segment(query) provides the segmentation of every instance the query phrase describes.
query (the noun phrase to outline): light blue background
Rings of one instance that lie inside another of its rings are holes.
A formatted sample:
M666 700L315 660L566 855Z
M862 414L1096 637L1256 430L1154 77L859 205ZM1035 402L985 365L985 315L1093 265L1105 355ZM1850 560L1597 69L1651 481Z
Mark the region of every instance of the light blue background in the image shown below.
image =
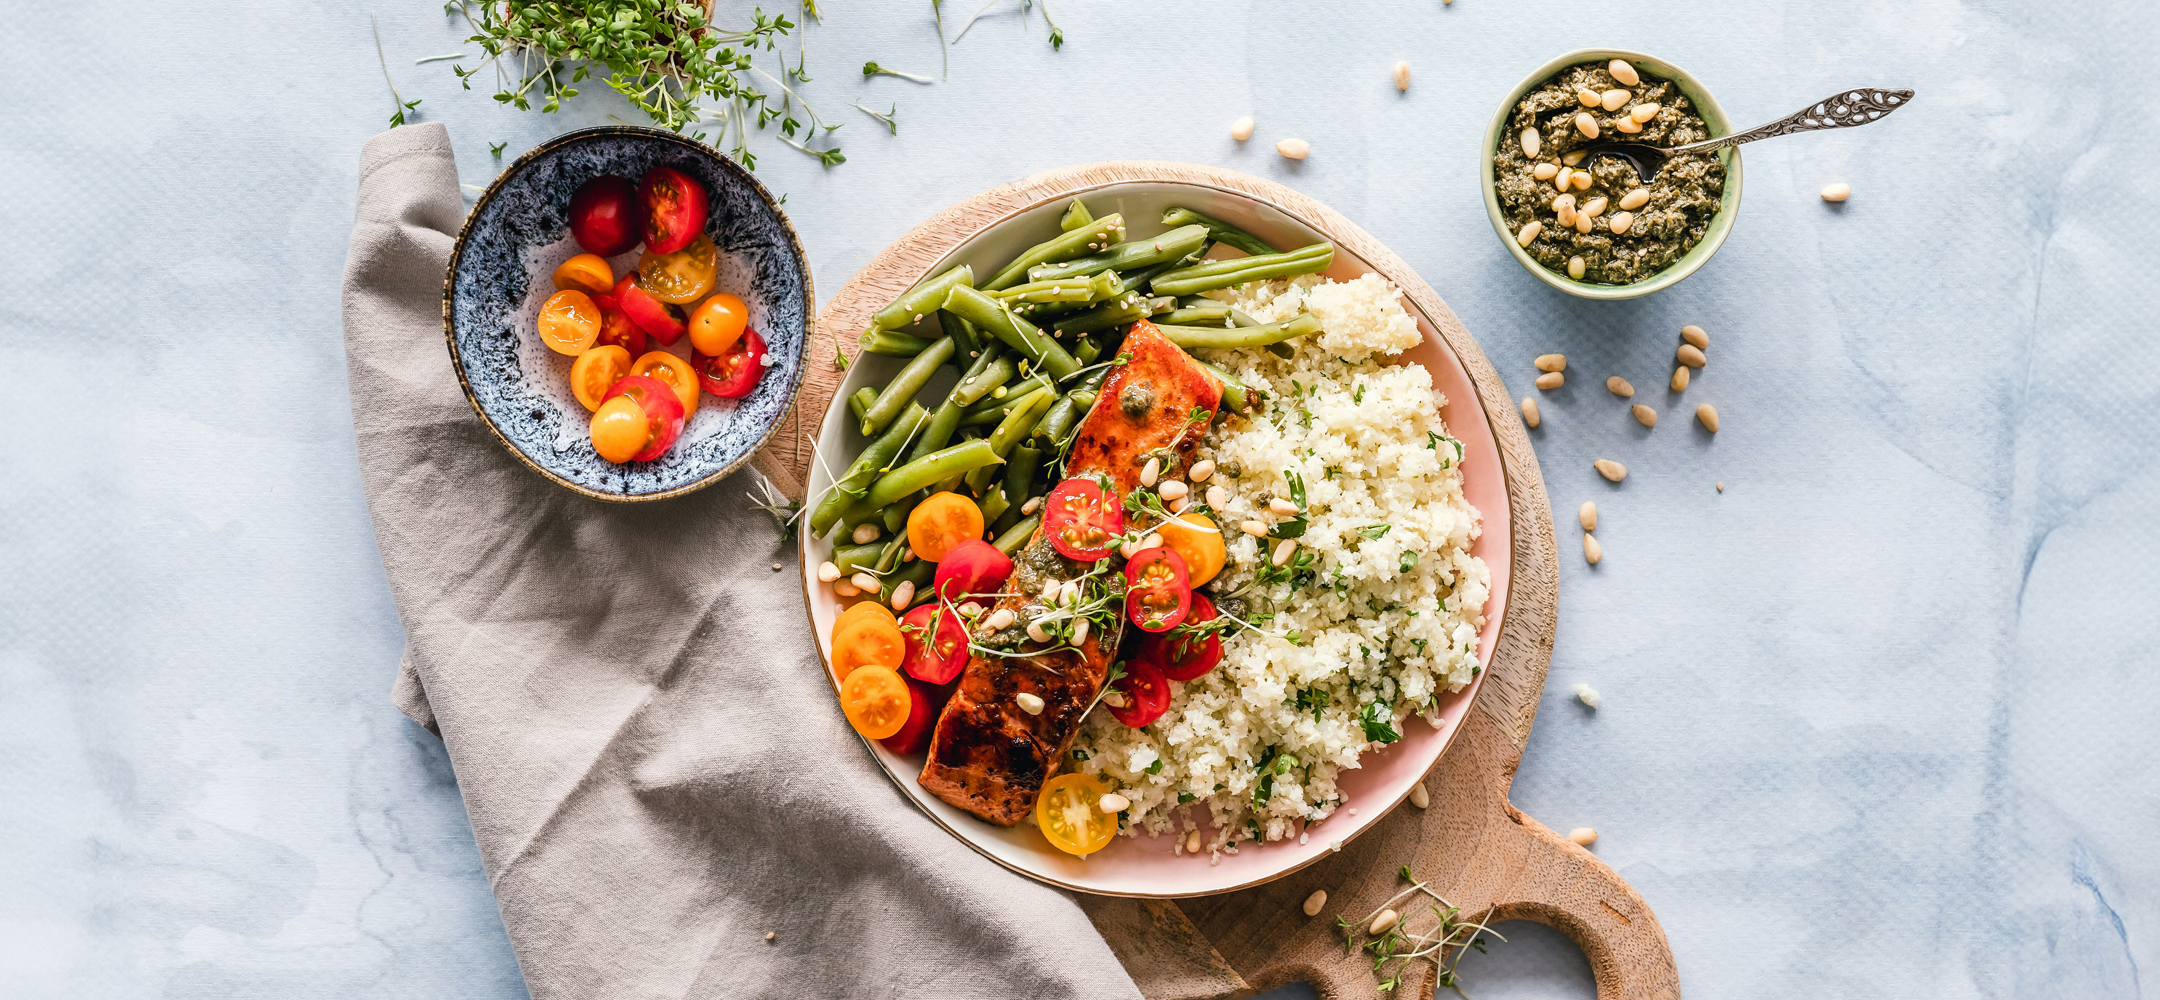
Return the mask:
M1336 207L1400 253L1450 302L1521 397L1536 353L1566 351L1572 364L1534 436L1562 529L1562 616L1550 684L1514 798L1547 825L1599 827L1598 852L1638 886L1669 933L1689 997L2138 997L2160 967L2159 698L2160 349L2154 346L2152 3L1533 3L1056 3L1069 43L1056 53L1005 4L952 49L950 80L930 87L856 74L865 58L933 74L939 61L927 4L827 0L825 23L808 28L810 96L841 131L850 162L830 170L765 138L759 174L787 200L827 297L875 251L939 208L980 189L1054 166L1111 158L1188 159L1274 177ZM523 990L439 744L393 711L387 696L402 641L359 494L337 302L360 146L391 112L362 5L181 3L91 13L72 3L11 4L0 113L0 349L0 955L7 995L25 997L521 996ZM1857 84L1912 87L1920 98L1883 124L1749 146L1741 224L1706 270L1651 300L1603 306L1560 297L1518 270L1489 229L1474 182L1480 129L1510 86L1553 54L1592 43L1651 51L1694 71L1745 124ZM379 9L391 70L423 119L447 122L471 185L543 137L624 110L598 87L557 118L505 110L418 57L463 50L457 26L423 3ZM1478 1000L1591 995L1587 966L1563 937L1518 926L1517 940L1463 966ZM1710 364L1680 402L1661 389L1682 323L1711 331ZM1647 433L1599 385L1625 375L1666 419ZM1584 566L1571 513L1598 499L1605 563ZM1591 474L1593 457L1624 460L1633 475L1615 488ZM900 106L897 138L848 105ZM1725 415L1715 440L1687 420L1702 400ZM1270 151L1293 134L1314 147L1301 165ZM1603 691L1596 714L1567 699L1578 680ZM1814 197L1831 180L1855 189L1842 208ZM1261 126L1241 147L1226 126L1249 112ZM1407 96L1387 80L1396 58L1414 66Z

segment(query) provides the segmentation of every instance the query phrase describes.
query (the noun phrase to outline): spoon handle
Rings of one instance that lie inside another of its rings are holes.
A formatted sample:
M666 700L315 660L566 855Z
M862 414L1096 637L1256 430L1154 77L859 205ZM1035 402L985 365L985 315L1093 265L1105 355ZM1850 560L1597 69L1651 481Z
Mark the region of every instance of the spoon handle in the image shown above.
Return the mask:
M1669 149L1672 154L1705 152L1771 137L1809 131L1853 127L1870 123L1909 103L1915 93L1910 90L1890 90L1869 88L1843 91L1790 115L1746 131L1714 139Z

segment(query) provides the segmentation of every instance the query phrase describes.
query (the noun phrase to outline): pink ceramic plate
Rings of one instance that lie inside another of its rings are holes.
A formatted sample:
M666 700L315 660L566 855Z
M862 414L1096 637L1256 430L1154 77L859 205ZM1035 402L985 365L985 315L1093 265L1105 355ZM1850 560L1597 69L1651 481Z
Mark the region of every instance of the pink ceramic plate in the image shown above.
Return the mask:
M1410 788L1437 762L1468 711L1483 679L1441 699L1438 729L1412 718L1402 740L1362 757L1360 768L1343 772L1338 780L1357 816L1343 808L1314 829L1307 844L1291 840L1244 846L1211 865L1208 855L1173 855L1171 837L1123 836L1085 860L1055 850L1029 822L1010 829L987 824L931 795L917 783L922 757L902 758L873 741L863 741L903 792L940 825L999 864L1039 880L1082 892L1143 897L1181 897L1226 892L1271 880L1308 865L1377 823L1408 796ZM1132 239L1162 231L1157 221L1168 207L1184 206L1240 226L1276 246L1293 247L1332 237L1264 199L1211 186L1158 182L1119 182L1058 196L985 226L925 273L934 274L963 262L986 274L1058 230L1058 218L1071 197L1081 196L1097 215L1122 211ZM1396 360L1424 364L1448 402L1442 413L1450 432L1464 444L1463 474L1466 496L1482 515L1482 534L1471 550L1490 567L1492 586L1480 643L1481 662L1488 666L1507 602L1510 574L1509 509L1498 444L1466 370L1416 304L1403 299L1426 339ZM853 364L828 409L818 447L824 461L810 469L808 492L815 497L832 482L824 465L842 466L864 446L844 402L859 386L884 384L903 362L865 355ZM831 625L842 606L829 589L806 575L831 555L831 542L804 537L801 559L813 628L829 666ZM1329 276L1346 280L1377 270L1339 245ZM926 399L940 392L952 379L949 370L932 383Z

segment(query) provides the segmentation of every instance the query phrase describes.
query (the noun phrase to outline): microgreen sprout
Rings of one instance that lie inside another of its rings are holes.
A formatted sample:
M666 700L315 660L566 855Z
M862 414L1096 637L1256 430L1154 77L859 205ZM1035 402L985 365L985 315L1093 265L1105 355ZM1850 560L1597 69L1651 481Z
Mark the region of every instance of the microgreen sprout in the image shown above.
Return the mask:
M422 57L415 60L415 65L421 65L433 62L465 58L465 52L457 52L447 54L434 56Z
M413 110L421 103L423 99L415 99L409 102L404 101L399 93L387 67L379 32L379 23L375 15L371 14L371 29L384 77L392 93L395 107L394 113L388 121L393 128L407 124L407 112Z
M492 158L499 161L502 157L508 143L504 142L492 143L489 147Z
M937 82L928 77L902 71L890 69L880 66L876 61L869 61L864 64L863 73L865 78L881 75L897 77L919 83L929 84Z
M745 493L755 508L764 511L774 517L781 532L781 541L786 544L794 540L797 521L806 507L803 503L789 499L777 491L769 481L759 478L758 485L762 496Z
M1389 977L1376 985L1381 992L1393 992L1403 984L1408 964L1414 960L1429 959L1435 964L1437 985L1451 988L1469 1000L1461 988L1457 971L1461 958L1470 948L1485 953L1484 934L1502 941L1506 940L1487 925L1497 913L1490 911L1475 920L1463 916L1460 909L1428 888L1427 882L1417 880L1406 864L1397 873L1412 885L1385 901L1362 919L1354 922L1338 912L1338 928L1345 935L1346 955L1362 950L1371 955L1373 972L1377 975L1391 962L1397 963ZM1412 919L1423 914L1406 912L1395 924L1376 937L1369 932L1375 918L1407 897L1424 896L1434 901L1426 906L1436 922L1420 932L1408 929Z
M885 125L893 135L897 135L897 127L896 116L897 108L896 103L891 109L884 113L877 112L859 102L855 102L854 106L859 110Z

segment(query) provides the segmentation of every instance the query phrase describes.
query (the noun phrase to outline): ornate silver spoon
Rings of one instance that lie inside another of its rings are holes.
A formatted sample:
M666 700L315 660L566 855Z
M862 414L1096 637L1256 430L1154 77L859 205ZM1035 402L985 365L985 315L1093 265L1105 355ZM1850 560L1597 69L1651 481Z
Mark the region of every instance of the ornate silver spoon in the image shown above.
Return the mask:
M1647 184L1672 156L1706 152L1757 140L1801 132L1859 126L1875 121L1909 102L1915 94L1909 90L1856 89L1841 92L1788 116L1743 132L1675 147L1658 147L1646 143L1621 141L1598 143L1585 148L1586 158L1610 155L1632 164L1641 182Z

